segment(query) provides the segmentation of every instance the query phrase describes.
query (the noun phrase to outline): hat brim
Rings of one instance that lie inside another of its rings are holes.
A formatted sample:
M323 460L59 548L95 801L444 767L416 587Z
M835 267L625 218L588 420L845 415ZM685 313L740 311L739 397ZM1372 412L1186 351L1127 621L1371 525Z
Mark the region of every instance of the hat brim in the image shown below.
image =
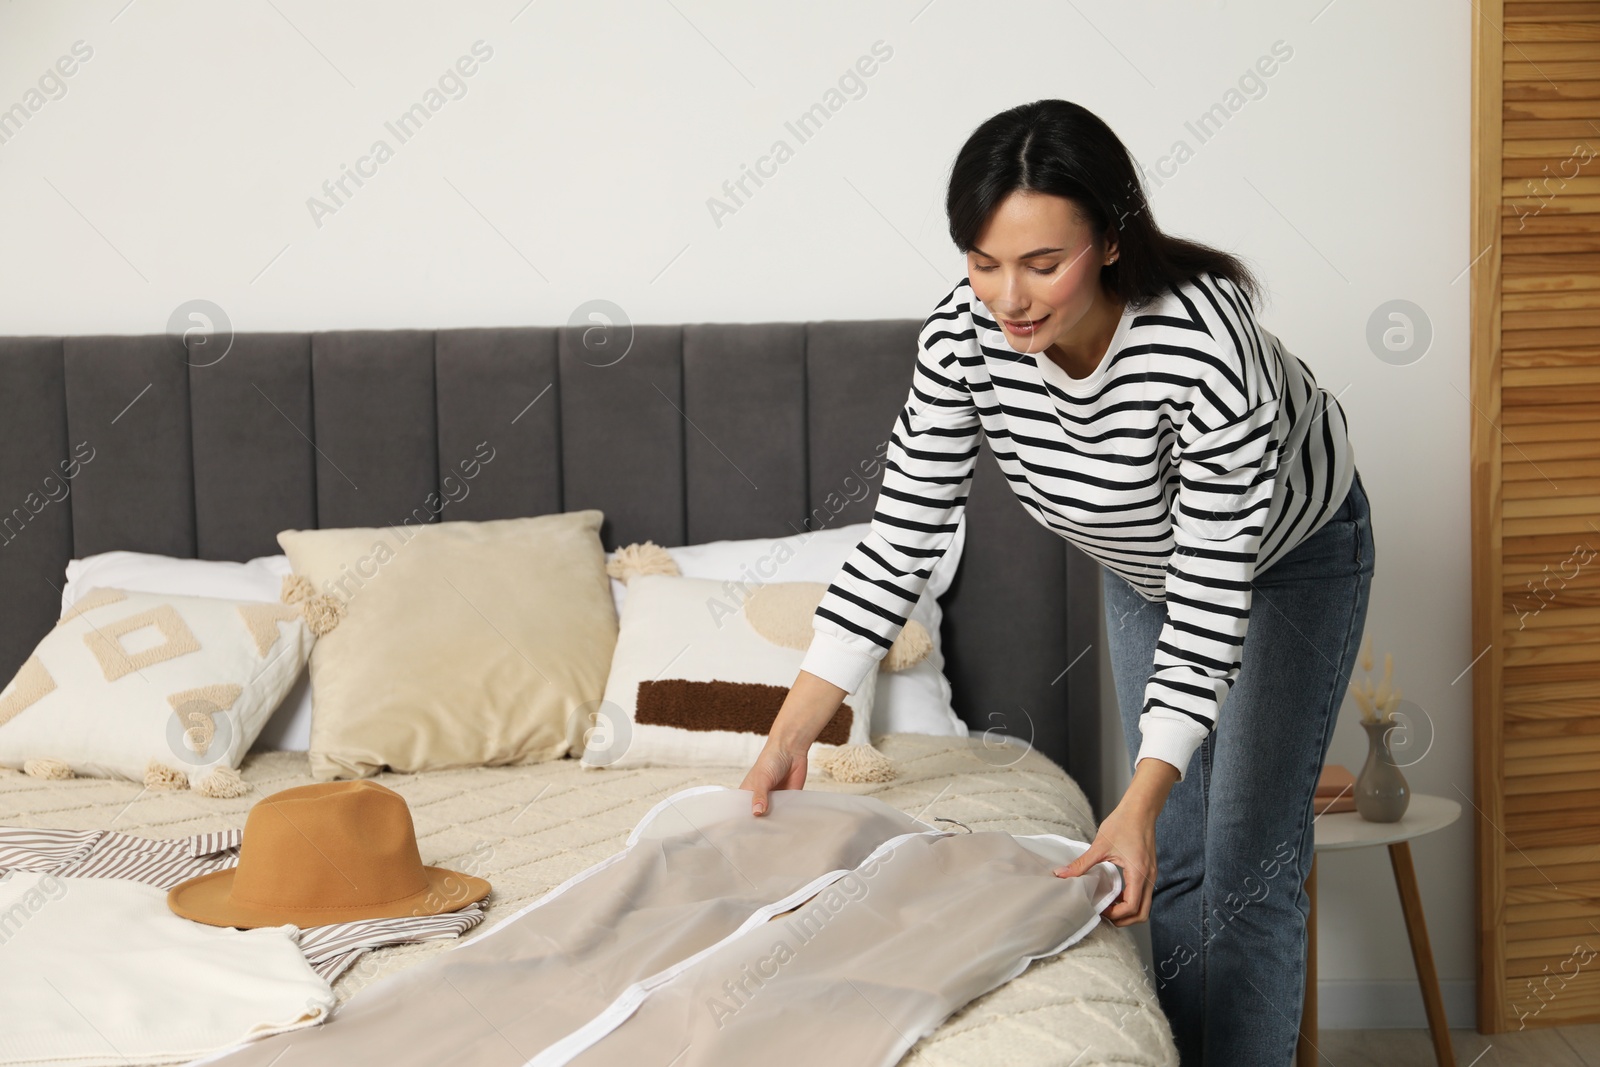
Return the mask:
M301 928L373 919L447 914L484 899L492 889L489 882L481 878L437 867L422 867L429 888L409 896L371 906L307 908L258 906L230 899L237 867L230 867L186 880L168 889L167 900L170 910L181 917L210 925L249 929L290 924Z

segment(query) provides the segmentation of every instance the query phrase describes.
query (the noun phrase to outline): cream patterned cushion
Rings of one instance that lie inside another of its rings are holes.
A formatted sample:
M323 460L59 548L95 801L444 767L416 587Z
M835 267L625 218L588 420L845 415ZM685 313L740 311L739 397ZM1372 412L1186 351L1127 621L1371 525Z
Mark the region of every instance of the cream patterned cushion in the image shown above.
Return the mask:
M85 776L131 779L158 788L192 787L213 795L235 795L239 789L236 771L243 757L304 666L315 638L299 608L287 604L137 592L101 587L92 590L69 609L0 694L0 764L45 777Z

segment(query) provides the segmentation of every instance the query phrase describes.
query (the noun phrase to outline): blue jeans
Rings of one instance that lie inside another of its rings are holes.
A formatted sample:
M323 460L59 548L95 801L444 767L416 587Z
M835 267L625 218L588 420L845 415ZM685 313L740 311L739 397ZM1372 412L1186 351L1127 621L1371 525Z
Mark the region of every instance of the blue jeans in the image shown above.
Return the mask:
M1204 740L1156 821L1157 858L1150 927L1158 998L1173 1028L1183 1067L1281 1067L1293 1061L1304 994L1314 791L1362 638L1374 565L1374 545L1367 499L1358 473L1344 502L1322 527L1255 579L1240 673L1220 709L1216 727ZM1130 761L1136 757L1141 737L1138 723L1166 605L1145 601L1130 583L1104 568L1102 578L1110 653Z

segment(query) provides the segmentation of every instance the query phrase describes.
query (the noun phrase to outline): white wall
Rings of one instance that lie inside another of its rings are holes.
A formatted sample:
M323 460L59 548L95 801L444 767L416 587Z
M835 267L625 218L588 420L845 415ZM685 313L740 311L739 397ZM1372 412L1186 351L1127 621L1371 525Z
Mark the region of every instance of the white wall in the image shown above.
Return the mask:
M1107 119L1143 165L1160 225L1247 256L1272 289L1264 321L1341 398L1374 510L1378 565L1368 627L1378 649L1395 651L1401 687L1425 709L1437 737L1409 776L1415 788L1464 800L1470 795L1469 607L1467 288L1469 6L1356 0L1079 3L834 2L758 9L726 0L361 4L15 0L0 7L0 107L40 105L0 147L0 334L158 333L185 300L211 300L239 330L559 324L588 299L613 300L637 323L922 317L963 273L941 210L948 164L971 128L996 111L1043 96L1073 98ZM1320 867L1325 1024L1422 1023L1388 860L1381 850L1327 857ZM1414 845L1453 1023L1471 1025L1473 867L1468 821ZM1376 358L1365 337L1373 311L1397 297L1421 305L1435 332L1427 357L1400 367ZM478 42L491 53L403 144L386 128ZM813 137L802 144L784 125L827 96L876 43L889 56ZM307 203L382 138L394 154L319 223ZM716 220L708 202L781 139L794 153L732 213ZM1331 755L1355 770L1366 745L1348 704ZM57 91L28 95L78 41L91 53ZM1293 53L1247 94L1239 80L1280 42ZM1191 127L1214 104L1229 116L1204 142ZM1193 156L1162 164L1181 140Z

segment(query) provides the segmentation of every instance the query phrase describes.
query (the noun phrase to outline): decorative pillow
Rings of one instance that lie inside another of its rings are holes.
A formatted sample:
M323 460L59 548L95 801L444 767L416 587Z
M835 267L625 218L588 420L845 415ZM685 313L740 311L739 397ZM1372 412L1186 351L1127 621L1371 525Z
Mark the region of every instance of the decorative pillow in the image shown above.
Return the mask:
M317 629L300 605L136 592L102 586L79 597L0 694L0 763L41 777L113 777L141 781L153 788L192 788L211 796L236 796L246 791L236 772L243 757L304 666Z
M949 591L965 545L965 515L950 545L934 567L923 593L910 615L928 634L933 644L926 657L909 668L892 672L880 670L874 697L872 734L908 732L947 736L968 736L968 727L953 710L951 686L945 676L941 642L942 611L937 598ZM871 527L865 522L772 539L726 540L667 549L682 576L733 581L748 589L775 580L831 583L846 560ZM620 618L626 598L626 585L614 577L611 588Z
M753 611L761 611L770 624L761 631L769 639L804 652L808 651L814 632L812 619L828 585L808 582L762 583L754 590L724 582L721 589L729 599L742 593ZM619 548L608 560L606 567L614 582L626 583L634 577L645 575L682 576L675 559L667 549L648 541ZM934 646L931 636L919 621L909 618L878 665L881 672L897 672L909 669L925 659ZM757 599L753 592L769 592L767 596Z
M314 650L309 663L315 704L309 751L311 773L318 779L372 776L386 767L402 772L535 762L562 757L582 744L581 707L601 698L618 629L599 534L603 512L592 510L504 520L279 532L278 539L298 575L345 606L345 618Z
M183 558L132 551L111 551L68 561L65 573L66 581L62 591L62 612L68 612L85 592L98 587L112 587L130 591L201 596L274 603L279 601L282 579L292 572L286 555L257 557L244 563ZM280 750L305 751L308 746L312 706L309 673L302 670L277 710L270 717L253 744L252 750Z
M602 704L590 714L591 724L581 762L586 767L686 766L749 766L759 755L771 725L797 675L809 640L810 618L827 588L820 583L768 582L740 601L721 582L650 573L632 575ZM844 746L870 746L871 707L877 672L871 672L821 732L807 757L823 763Z

